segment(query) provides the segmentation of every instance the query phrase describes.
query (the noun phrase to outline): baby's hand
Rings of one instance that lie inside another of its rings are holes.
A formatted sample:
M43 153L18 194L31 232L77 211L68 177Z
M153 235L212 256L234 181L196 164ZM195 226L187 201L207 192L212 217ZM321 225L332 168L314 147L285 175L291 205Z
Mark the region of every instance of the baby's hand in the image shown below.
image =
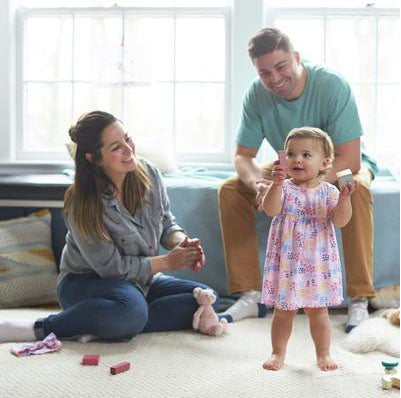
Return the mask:
M275 161L273 165L272 174L272 179L274 184L277 185L282 185L286 177L286 167L284 167L281 165L280 165L279 161Z
M345 197L350 197L355 190L358 189L360 184L359 181L355 180L352 180L354 181L348 183L341 189L340 193L340 197L347 198Z

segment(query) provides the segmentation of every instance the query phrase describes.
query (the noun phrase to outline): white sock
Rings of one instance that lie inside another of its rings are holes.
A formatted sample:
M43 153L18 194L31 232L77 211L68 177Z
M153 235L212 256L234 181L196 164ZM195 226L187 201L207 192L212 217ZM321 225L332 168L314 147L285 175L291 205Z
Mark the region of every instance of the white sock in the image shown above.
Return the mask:
M258 304L260 301L261 295L260 291L251 290L249 291L243 292L242 296L230 307L224 312L218 315L227 315L231 316L234 322L244 318L253 317L259 317L259 308Z
M82 335L77 338L77 340L81 343L87 343L96 339L97 337L93 335Z
M34 332L34 325L35 321L29 320L5 320L0 322L0 343L9 342L34 341L38 340L37 339Z

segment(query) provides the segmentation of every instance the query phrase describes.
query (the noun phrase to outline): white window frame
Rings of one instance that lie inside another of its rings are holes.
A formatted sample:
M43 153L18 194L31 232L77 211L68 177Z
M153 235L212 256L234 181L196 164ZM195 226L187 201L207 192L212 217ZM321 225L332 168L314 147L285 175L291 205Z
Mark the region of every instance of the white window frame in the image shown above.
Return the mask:
M222 152L214 153L188 153L176 154L176 160L181 163L229 163L231 159L231 120L230 105L231 81L230 77L231 39L231 12L230 7L215 7L211 8L203 7L180 8L166 7L155 8L151 7L120 7L116 6L110 9L96 7L70 8L22 8L17 11L16 43L18 43L16 54L16 108L15 157L16 161L43 161L54 162L58 159L64 161L68 161L68 153L64 151L50 154L46 152L28 152L23 150L23 136L24 132L23 119L23 90L24 86L23 77L23 55L24 19L31 16L50 15L59 15L63 14L72 16L85 14L94 15L119 15L125 22L125 17L130 14L159 16L177 17L181 18L199 16L215 16L222 17L224 21L226 42L225 47L226 54L225 65L224 98L224 132L223 130L224 147ZM175 104L175 86L180 83L174 76L172 81L173 87L173 104ZM172 129L173 141L175 138L175 114L174 112ZM201 81L191 81L191 83L210 83ZM121 96L124 102L124 89ZM68 128L66 125L66 137Z

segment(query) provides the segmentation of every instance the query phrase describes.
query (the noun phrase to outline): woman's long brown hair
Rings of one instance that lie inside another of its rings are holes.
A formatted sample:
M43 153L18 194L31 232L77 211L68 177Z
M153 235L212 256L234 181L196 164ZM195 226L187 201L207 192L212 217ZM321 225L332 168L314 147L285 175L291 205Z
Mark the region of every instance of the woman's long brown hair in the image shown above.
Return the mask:
M64 212L67 217L72 210L73 219L82 235L88 239L97 238L104 241L112 241L103 223L104 207L101 196L116 194L116 187L100 166L102 142L102 133L108 126L120 120L108 113L101 111L94 111L81 116L75 125L70 128L69 133L72 141L76 144L75 159L75 172L74 183L67 189L64 199ZM136 169L126 175L123 185L123 202L128 211L133 214L144 205L146 191L150 188L150 180L144 164L138 159ZM92 154L92 161L88 161L85 156L86 153Z

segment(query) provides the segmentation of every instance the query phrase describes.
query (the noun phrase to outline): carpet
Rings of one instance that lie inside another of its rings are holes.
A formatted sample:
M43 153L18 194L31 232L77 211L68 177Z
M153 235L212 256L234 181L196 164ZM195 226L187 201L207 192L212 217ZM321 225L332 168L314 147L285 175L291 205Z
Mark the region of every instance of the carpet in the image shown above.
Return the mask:
M146 334L139 336L128 343L115 343L93 342L87 344L65 341L61 350L54 353L25 357L14 357L9 351L16 343L0 344L0 397L15 398L35 397L46 398L92 398L151 398L227 398L291 397L300 398L347 398L351 396L359 398L399 397L399 390L381 390L382 360L386 355L377 351L361 354L347 351L340 346L346 336L343 330L346 315L332 315L332 355L337 361L339 369L332 372L321 372L315 363L314 351L306 316L301 314L296 315L292 337L289 343L286 364L279 372L264 371L261 365L271 351L269 332L272 315L263 319L248 319L229 325L228 334L219 338L201 335L191 331ZM21 309L17 310L0 310L0 318L21 318L45 316L50 310ZM110 375L110 366L127 360L132 364L129 371L116 375ZM100 354L99 366L81 366L80 362L84 354Z

